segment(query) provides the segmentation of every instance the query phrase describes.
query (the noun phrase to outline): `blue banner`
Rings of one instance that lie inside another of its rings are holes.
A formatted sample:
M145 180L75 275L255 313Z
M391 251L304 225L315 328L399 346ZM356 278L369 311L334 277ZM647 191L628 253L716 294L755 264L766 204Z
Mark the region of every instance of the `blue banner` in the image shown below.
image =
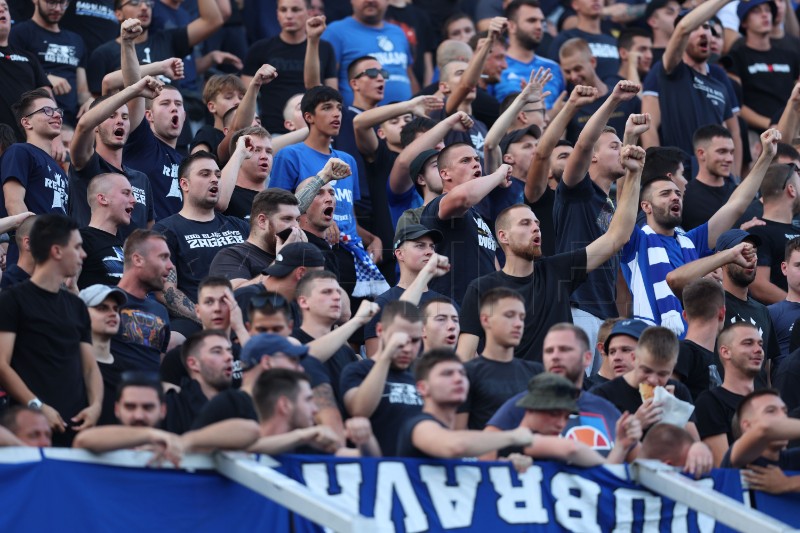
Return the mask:
M291 455L281 457L282 471L290 477L306 485L315 493L351 511L375 519L380 531L415 532L429 531L544 532L722 532L731 530L715 523L713 519L651 492L628 480L627 466L601 467L586 469L539 461L524 474L518 474L506 463L396 459L365 459L357 460ZM719 470L700 482L742 502L743 493L738 471ZM778 509L773 516L795 525L800 524L795 508L788 507L786 498L763 497ZM308 531L316 530L315 526L307 523Z

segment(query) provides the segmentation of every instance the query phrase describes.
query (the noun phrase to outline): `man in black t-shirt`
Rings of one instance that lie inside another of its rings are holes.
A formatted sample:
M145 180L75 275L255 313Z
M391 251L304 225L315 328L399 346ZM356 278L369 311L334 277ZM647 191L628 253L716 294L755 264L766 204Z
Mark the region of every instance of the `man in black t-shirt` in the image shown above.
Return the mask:
M261 373L253 389L253 401L259 414L261 438L249 450L256 453L277 454L286 452L359 456L381 456L381 448L375 438L368 420L362 417L355 417L348 420L346 431L348 440L356 446L356 450L344 448L344 443L327 425L315 425L314 418L317 412L309 376L303 373L283 368L277 368Z
M800 470L800 448L786 449L787 441L800 438L800 420L789 418L786 411L786 406L775 391L770 389L762 389L749 394L742 399L736 412L742 436L734 442L722 462L721 468L744 468L752 464L762 467L774 465L783 470ZM758 489L763 487L751 484L751 488Z
M680 344L678 359L673 376L686 385L695 401L702 392L721 385L721 380L714 351L718 335L725 323L725 292L717 281L706 278L701 278L692 282L683 289L682 297L684 309L683 315L687 323L686 335Z
M789 240L800 236L800 229L793 225L793 217L800 213L800 177L795 166L791 164L773 164L767 170L760 189L763 206L763 217L764 225L752 227L747 231L761 238L761 245L758 249L758 262L755 279L751 285L750 290L754 298L765 305L773 304L786 299L788 287L781 265L785 257L786 244Z
M153 0L141 0L135 1L115 0L115 14L120 24L129 19L138 19L141 23L141 32L136 35L135 42L137 63L149 64L165 59L175 57L181 58L190 54L193 47L214 34L223 24L223 17L215 0L197 0L198 16L187 26L150 33L149 28L152 18ZM87 71L89 88L93 94L99 95L102 91L102 81L104 76L119 69L120 63L119 39L113 41L109 41L96 48L92 53Z
M514 358L514 351L522 339L525 317L525 303L523 298L518 292L511 289L499 287L489 291L481 297L480 320L487 341L482 352L475 358L466 363L465 367L470 385L469 393L465 402L459 408L455 427L462 429L482 430L489 419L510 397L525 390L530 379L544 370L540 363Z
M231 146L235 146L229 162L230 166L228 172L235 173L235 186L229 201L222 210L226 215L239 217L246 220L250 219L254 199L257 194L266 188L273 163L273 155L272 138L268 131L260 126L254 126L237 131L231 138ZM218 143L214 147L215 154Z
M290 97L313 86L323 84L337 89L336 60L332 46L319 38L326 27L324 17L309 18L308 7L305 2L294 0L277 0L277 19L282 31L277 36L257 41L251 45L245 58L242 79L246 86L263 63L271 63L281 74L271 84L262 86L260 91L261 107L261 119L263 127L272 133L279 134L286 133L282 112L285 104ZM313 52L317 53L316 61L305 59Z
M654 401L652 396L645 400L643 391L651 390L659 386L673 388L675 397L689 403L693 402L687 388L679 382L670 379L677 361L679 346L678 340L674 333L668 329L660 326L654 326L645 330L640 337L636 352L634 369L627 373L606 383L593 388L591 392L610 401L622 412L634 413L641 423L643 432L662 420L661 404ZM698 436L693 415L685 427L696 440ZM709 462L713 459L709 447L701 446Z
M92 352L90 319L84 303L74 294L61 288L65 278L77 275L81 263L85 256L81 246L81 238L75 223L63 215L40 215L31 230L31 249L36 265L32 278L0 293L0 383L13 402L42 410L54 432L54 445L69 446L76 432L95 425L101 413L103 390L102 378Z
M88 197L92 215L89 225L80 230L86 255L77 283L79 289L83 289L94 284L117 285L122 276L124 267L123 239L118 236L118 229L129 224L136 201L130 182L123 174L107 173L93 177L88 188Z
M728 326L719 335L719 355L725 370L725 378L722 386L703 392L696 400L697 429L703 442L707 444L713 453L715 465L719 466L725 454L734 441L732 420L742 399L754 390L754 381L760 370L764 355L760 333L754 326L745 322L738 322Z
M638 198L641 171L644 160L644 150L634 146L625 146L622 151L622 158L627 174L617 213L611 220L608 230L584 248L534 261L540 254L541 239L537 219L529 207L522 204L510 207L500 213L495 221L495 230L506 257L506 262L502 270L473 280L467 288L461 311L461 332L457 351L464 361L472 359L478 351L482 330L479 319L479 302L481 295L492 288L500 286L515 289L521 293L526 303L525 326L522 340L515 351L515 356L541 362L541 345L549 327L560 322L571 322L570 294L586 279L586 274L602 265L621 248L626 239L625 231L632 231Z
M244 242L249 230L242 219L222 215L215 211L221 189L219 168L213 156L206 152L198 152L186 158L181 164L178 171L184 202L180 212L157 223L154 229L166 236L175 270L171 271L164 288L165 305L176 318L172 323L172 329L186 336L199 328L194 309L197 298L197 288L200 280L207 276L213 258L222 248Z
M426 458L451 458L474 457L508 447L526 447L532 445L534 438L532 432L524 427L501 432L489 432L456 430L454 422L457 408L466 399L470 384L463 364L455 353L449 350L434 350L423 355L414 368L418 391L424 400L422 413L402 421L397 437L397 455L403 457Z
M129 223L118 228L118 236L124 240L135 228L146 228L154 222L153 193L148 176L136 169L123 165L123 149L131 131L128 102L141 96L154 97L161 83L146 75L141 80L113 95L100 97L93 101L89 110L80 118L70 145L70 190L69 215L82 226L89 224L91 212L87 197L89 185L95 176L105 173L115 173L124 175L130 183L135 204Z
M339 247L338 242L331 244L328 237L335 223L333 218L336 204L336 193L331 183L326 183L319 188L308 206L299 219L299 225L305 234L307 242L317 247L324 257L325 270L332 272L339 276L339 258L348 259L345 255L338 255L335 249ZM312 177L305 180L298 185L297 194L303 197L305 190L316 177Z
M734 172L734 140L729 130L720 125L712 124L697 129L694 133L692 144L699 168L698 174L686 185L681 226L686 230L692 229L708 221L728 201L736 187L731 177Z

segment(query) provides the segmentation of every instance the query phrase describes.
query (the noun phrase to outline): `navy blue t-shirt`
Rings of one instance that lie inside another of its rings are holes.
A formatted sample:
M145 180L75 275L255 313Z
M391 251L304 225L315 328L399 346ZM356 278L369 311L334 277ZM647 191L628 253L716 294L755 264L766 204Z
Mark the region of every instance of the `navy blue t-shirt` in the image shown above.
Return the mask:
M439 206L446 194L438 197L426 205L421 217L421 222L424 226L441 231L444 236L443 240L436 246L437 253L447 256L450 261L451 269L449 273L430 282L429 288L451 298L460 305L470 281L479 277L496 271L494 259L497 245L489 226L474 207L469 209L463 216L445 220L439 218Z
M29 211L39 214L58 213L67 214L69 194L68 180L65 172L51 156L39 148L29 143L15 143L4 152L0 161L0 180L4 184L10 180L14 180L20 183L25 189L24 202ZM3 202L2 208L3 216L7 215Z
M70 85L72 89L69 93L62 95L55 95L56 103L65 110L64 120L71 124L75 125L78 108L77 79L77 68L86 68L88 59L87 51L82 37L77 33L64 29L58 32L52 32L38 25L32 19L13 25L9 38L9 43L14 46L25 50L36 56L46 73L64 78Z
M178 168L183 159L182 155L175 149L156 138L151 129L147 120L142 120L139 126L131 132L125 145L123 155L123 164L139 170L149 177L151 184L155 221L161 220L179 212L182 206L182 193L179 185Z
M132 192L136 200L131 218L131 224L118 228L118 234L123 241L134 230L140 228L147 228L148 222L154 220L153 194L149 179L144 173L124 165L122 169L117 169L101 157L95 152L82 169L76 170L74 165L70 165L69 180L70 193L69 208L69 216L78 222L81 227L88 225L91 218L91 211L87 198L88 186L92 178L102 173L115 173L125 175L131 184Z
M602 80L608 87L608 93L591 103L579 108L577 112L567 126L566 139L573 143L576 143L579 135L588 121L608 99L617 83L623 79L619 76L615 74ZM641 102L639 98L634 98L621 103L614 111L607 122L607 126L614 127L619 137L623 135L626 122L630 114L637 114L641 112Z
M562 180L557 186L553 211L553 217L556 235L556 253L561 253L579 248L583 248L600 237L607 231L615 209L613 201L587 176L574 187L568 188ZM609 318L619 316L615 303L617 271L619 266L619 255L615 254L607 261L588 275L586 282L577 288L572 295L572 305L577 307L599 318Z
M249 233L249 226L243 220L215 213L214 219L207 222L199 222L188 219L179 214L174 215L158 222L153 229L166 236L172 262L175 266L178 280L177 287L194 302L197 302L197 291L200 281L208 275L211 263L219 250L228 246L245 242Z
M413 444L412 435L415 428L419 423L430 420L437 423L443 428L447 429L447 426L430 414L423 412L404 421L400 427L397 440L397 450L396 455L399 457L408 457L425 459L426 458L436 458L419 449Z
M166 353L170 337L170 323L167 309L151 295L144 299L140 299L126 292L127 302L119 309L120 319L120 325L118 333L111 340L111 351L122 370L134 370L158 373L161 362L161 354Z

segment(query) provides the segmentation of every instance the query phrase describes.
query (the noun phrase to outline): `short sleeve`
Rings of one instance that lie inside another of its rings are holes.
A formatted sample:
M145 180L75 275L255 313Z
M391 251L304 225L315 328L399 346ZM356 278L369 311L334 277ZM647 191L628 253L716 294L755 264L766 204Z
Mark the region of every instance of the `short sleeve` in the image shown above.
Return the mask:
M9 332L16 332L18 329L18 321L20 314L18 307L18 303L13 290L6 289L0 293L0 331Z
M484 333L480 323L479 309L480 299L480 292L476 281L473 281L467 288L461 307L459 315L460 329L461 333L466 333L482 337Z
M264 63L265 54L264 51L266 40L261 40L256 42L249 48L245 57L244 64L242 71L242 74L248 76L254 76L258 70Z
M728 426L725 420L720 415L721 413L717 399L711 391L705 391L698 396L695 406L696 425L701 440L717 435L728 433Z
M301 362L304 371L311 379L311 385L312 389L318 386L331 383L330 376L321 362L312 356L306 356Z
M371 368L361 362L352 362L343 368L340 380L340 392L343 397L349 390L360 386L366 376Z
M10 146L3 155L0 165L0 180L4 184L10 179L17 181L24 187L27 187L28 177L32 172L34 161L27 149L19 144Z

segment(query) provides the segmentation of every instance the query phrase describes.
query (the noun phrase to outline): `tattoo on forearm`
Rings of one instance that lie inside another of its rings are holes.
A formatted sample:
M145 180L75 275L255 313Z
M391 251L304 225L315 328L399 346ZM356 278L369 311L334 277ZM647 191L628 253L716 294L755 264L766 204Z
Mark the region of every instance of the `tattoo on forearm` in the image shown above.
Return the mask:
M296 192L295 196L297 197L301 214L305 213L313 201L317 193L325 183L324 179L316 175L306 186Z
M321 410L328 408L337 408L337 407L332 388L330 384L325 383L317 386L313 390L313 399L318 409Z
M177 281L177 274L173 269L168 276L167 283L169 286L164 288L164 298L168 309L173 313L181 317L184 317L194 321L198 321L195 310L194 302L180 290L176 287Z

